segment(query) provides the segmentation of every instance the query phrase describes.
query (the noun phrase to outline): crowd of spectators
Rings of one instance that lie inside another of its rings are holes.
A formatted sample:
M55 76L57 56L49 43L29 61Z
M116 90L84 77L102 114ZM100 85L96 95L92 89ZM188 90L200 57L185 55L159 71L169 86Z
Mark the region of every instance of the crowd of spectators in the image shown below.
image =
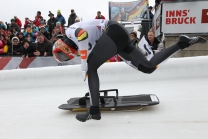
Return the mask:
M27 17L25 17L25 19L24 23L16 16L13 17L10 21L10 23L0 21L0 55L20 56L24 57L43 56L52 56L52 47L54 43L65 35L65 31L64 27L68 27L73 24L77 22L80 22L81 19L77 16L74 9L71 9L71 13L69 16L68 20L68 24L66 26L66 21L64 17L61 13L61 10L57 10L57 15L55 16L50 10L48 16L48 20L44 19L42 16L40 11L37 11L35 18L32 20ZM137 32L134 32L130 33L130 38L132 38L132 43L138 48L139 40L137 37ZM105 16L102 15L100 11L98 11L96 16L95 19L105 19ZM152 7L148 7L148 11L150 14L150 19L154 18L152 12L151 14Z
M76 14L74 10L75 9L72 9L68 19L68 25L66 25L66 21L64 17L61 13L61 10L57 10L57 14L56 18L50 10L48 16L48 20L44 19L42 16L40 11L37 11L35 18L33 20L26 17L24 23L16 16L13 17L10 21L10 23L0 21L0 55L19 56L25 57L42 56L52 56L52 47L54 42L58 39L64 37L65 31L64 27L67 26L67 27L75 23L80 21L80 19Z

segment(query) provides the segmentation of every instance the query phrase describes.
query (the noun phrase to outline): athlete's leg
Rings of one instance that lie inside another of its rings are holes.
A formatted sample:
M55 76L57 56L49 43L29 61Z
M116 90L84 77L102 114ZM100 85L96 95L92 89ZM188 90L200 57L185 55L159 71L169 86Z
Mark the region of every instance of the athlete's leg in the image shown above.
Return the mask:
M206 41L204 38L200 37L191 38L182 35L182 36L179 37L179 41L174 45L158 53L151 58L149 62L140 51L140 50L137 49L130 43L120 52L119 53L120 56L127 60L131 61L131 64L139 70L145 73L152 73L156 68L156 66L162 62L176 52L180 50L190 46L196 43L205 43Z
M103 34L90 54L87 61L88 63L88 80L89 88L92 99L92 106L98 106L99 104L99 92L98 94L99 88L99 80L97 72L97 69L104 63L109 59L114 56L126 46L128 42L128 37L129 37L120 25L119 26L116 24L110 24L107 30Z

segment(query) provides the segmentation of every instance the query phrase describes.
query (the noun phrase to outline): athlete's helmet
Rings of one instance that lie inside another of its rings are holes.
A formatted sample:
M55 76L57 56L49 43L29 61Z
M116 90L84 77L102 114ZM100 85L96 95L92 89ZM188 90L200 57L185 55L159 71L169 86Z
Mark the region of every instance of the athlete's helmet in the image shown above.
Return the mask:
M59 62L65 62L70 60L74 58L74 56L75 58L77 54L77 50L73 48L60 39L56 41L53 46L53 55L55 59Z

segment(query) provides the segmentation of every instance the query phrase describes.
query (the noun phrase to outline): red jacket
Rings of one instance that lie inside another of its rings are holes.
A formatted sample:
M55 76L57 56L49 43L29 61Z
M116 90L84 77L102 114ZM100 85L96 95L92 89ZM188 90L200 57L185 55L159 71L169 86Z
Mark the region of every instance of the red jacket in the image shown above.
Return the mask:
M96 16L95 19L105 19L105 18L102 14L101 17Z
M26 22L25 20L24 29L26 29L27 25L31 22L28 20Z
M19 20L17 17L15 21L17 25L21 28L22 26L22 21L21 23L20 19Z
M33 22L38 28L40 26L41 22L41 16L38 16L37 19L36 18Z

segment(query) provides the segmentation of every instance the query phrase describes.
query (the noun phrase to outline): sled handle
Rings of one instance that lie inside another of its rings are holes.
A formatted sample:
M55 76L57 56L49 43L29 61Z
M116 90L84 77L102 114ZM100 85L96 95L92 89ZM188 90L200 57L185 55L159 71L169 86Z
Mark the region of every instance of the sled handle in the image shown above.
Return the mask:
M104 96L108 96L108 92L115 91L116 93L116 99L118 99L118 89L110 89L108 90L101 90L98 92L103 93L104 93Z
M118 89L111 89L107 90L100 90L99 93L104 93L104 96L108 96L108 92L112 91L116 91L116 99L118 99ZM85 97L89 96L89 92L88 91L85 95Z

